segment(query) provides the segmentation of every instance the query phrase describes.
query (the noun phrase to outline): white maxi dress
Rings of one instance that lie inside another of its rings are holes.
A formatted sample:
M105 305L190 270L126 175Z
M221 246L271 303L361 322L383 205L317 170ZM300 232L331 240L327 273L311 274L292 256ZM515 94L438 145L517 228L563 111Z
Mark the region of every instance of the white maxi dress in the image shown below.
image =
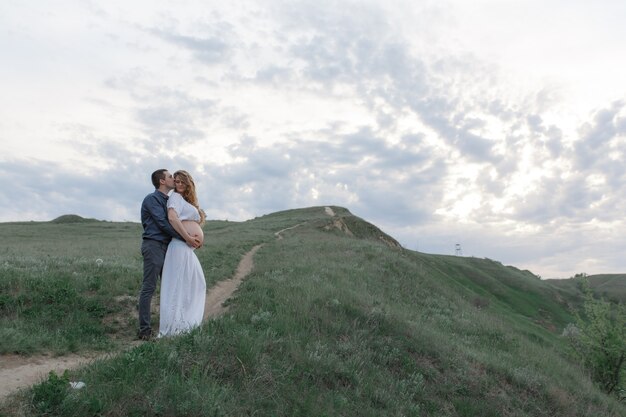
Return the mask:
M174 238L169 244L165 258L162 273L160 304L160 316L159 337L175 335L189 330L201 324L204 312L206 292L206 281L200 263L192 248L184 241ZM184 200L180 194L173 192L168 200L167 207L175 210L180 220L187 220L200 221L198 210L192 205Z

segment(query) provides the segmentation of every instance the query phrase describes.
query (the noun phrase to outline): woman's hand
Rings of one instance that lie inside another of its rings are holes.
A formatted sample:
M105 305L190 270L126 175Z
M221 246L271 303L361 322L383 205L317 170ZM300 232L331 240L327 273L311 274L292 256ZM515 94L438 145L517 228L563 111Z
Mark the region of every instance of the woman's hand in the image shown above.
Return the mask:
M192 241L186 240L187 244L195 249L199 248L202 246L202 242L199 237L198 235L190 235Z
M195 248L193 249L197 249L203 246L203 242L200 235L194 235L196 234L192 235L191 235L194 240L196 244L196 246L192 246Z

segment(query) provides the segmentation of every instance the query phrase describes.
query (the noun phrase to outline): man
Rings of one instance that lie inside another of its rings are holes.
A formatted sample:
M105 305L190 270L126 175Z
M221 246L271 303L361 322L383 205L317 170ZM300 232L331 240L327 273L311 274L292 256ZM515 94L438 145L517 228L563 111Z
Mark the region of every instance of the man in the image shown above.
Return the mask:
M156 190L144 198L141 208L141 218L143 229L141 252L144 260L144 266L142 286L139 298L139 327L138 338L142 340L149 340L152 336L150 307L152 297L157 285L157 281L161 274L168 245L173 237L184 240L168 221L167 210L168 193L175 188L173 176L165 169L160 169L152 173L151 180ZM186 243L195 248L200 247L200 240L194 237Z

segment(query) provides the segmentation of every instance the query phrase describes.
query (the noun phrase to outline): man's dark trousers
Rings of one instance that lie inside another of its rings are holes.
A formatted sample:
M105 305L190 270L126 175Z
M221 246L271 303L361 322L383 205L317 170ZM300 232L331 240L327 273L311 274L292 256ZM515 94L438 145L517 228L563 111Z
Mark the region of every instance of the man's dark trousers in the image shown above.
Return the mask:
M150 309L152 296L155 291L158 279L161 275L168 243L149 239L144 239L142 243L141 250L144 261L144 268L142 286L139 298L139 330L140 334L151 335L151 316Z

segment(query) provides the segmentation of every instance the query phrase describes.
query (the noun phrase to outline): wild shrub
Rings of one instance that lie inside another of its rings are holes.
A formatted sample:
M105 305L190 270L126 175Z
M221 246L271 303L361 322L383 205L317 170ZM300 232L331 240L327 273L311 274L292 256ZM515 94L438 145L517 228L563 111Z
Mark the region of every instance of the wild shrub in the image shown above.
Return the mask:
M576 315L576 325L570 325L565 329L564 334L569 340L582 364L590 373L593 380L598 383L605 392L621 395L626 387L623 380L623 372L626 365L626 306L622 304L614 304L604 300L595 298L586 280L582 276L581 287L585 294L585 300L583 306L583 315Z

